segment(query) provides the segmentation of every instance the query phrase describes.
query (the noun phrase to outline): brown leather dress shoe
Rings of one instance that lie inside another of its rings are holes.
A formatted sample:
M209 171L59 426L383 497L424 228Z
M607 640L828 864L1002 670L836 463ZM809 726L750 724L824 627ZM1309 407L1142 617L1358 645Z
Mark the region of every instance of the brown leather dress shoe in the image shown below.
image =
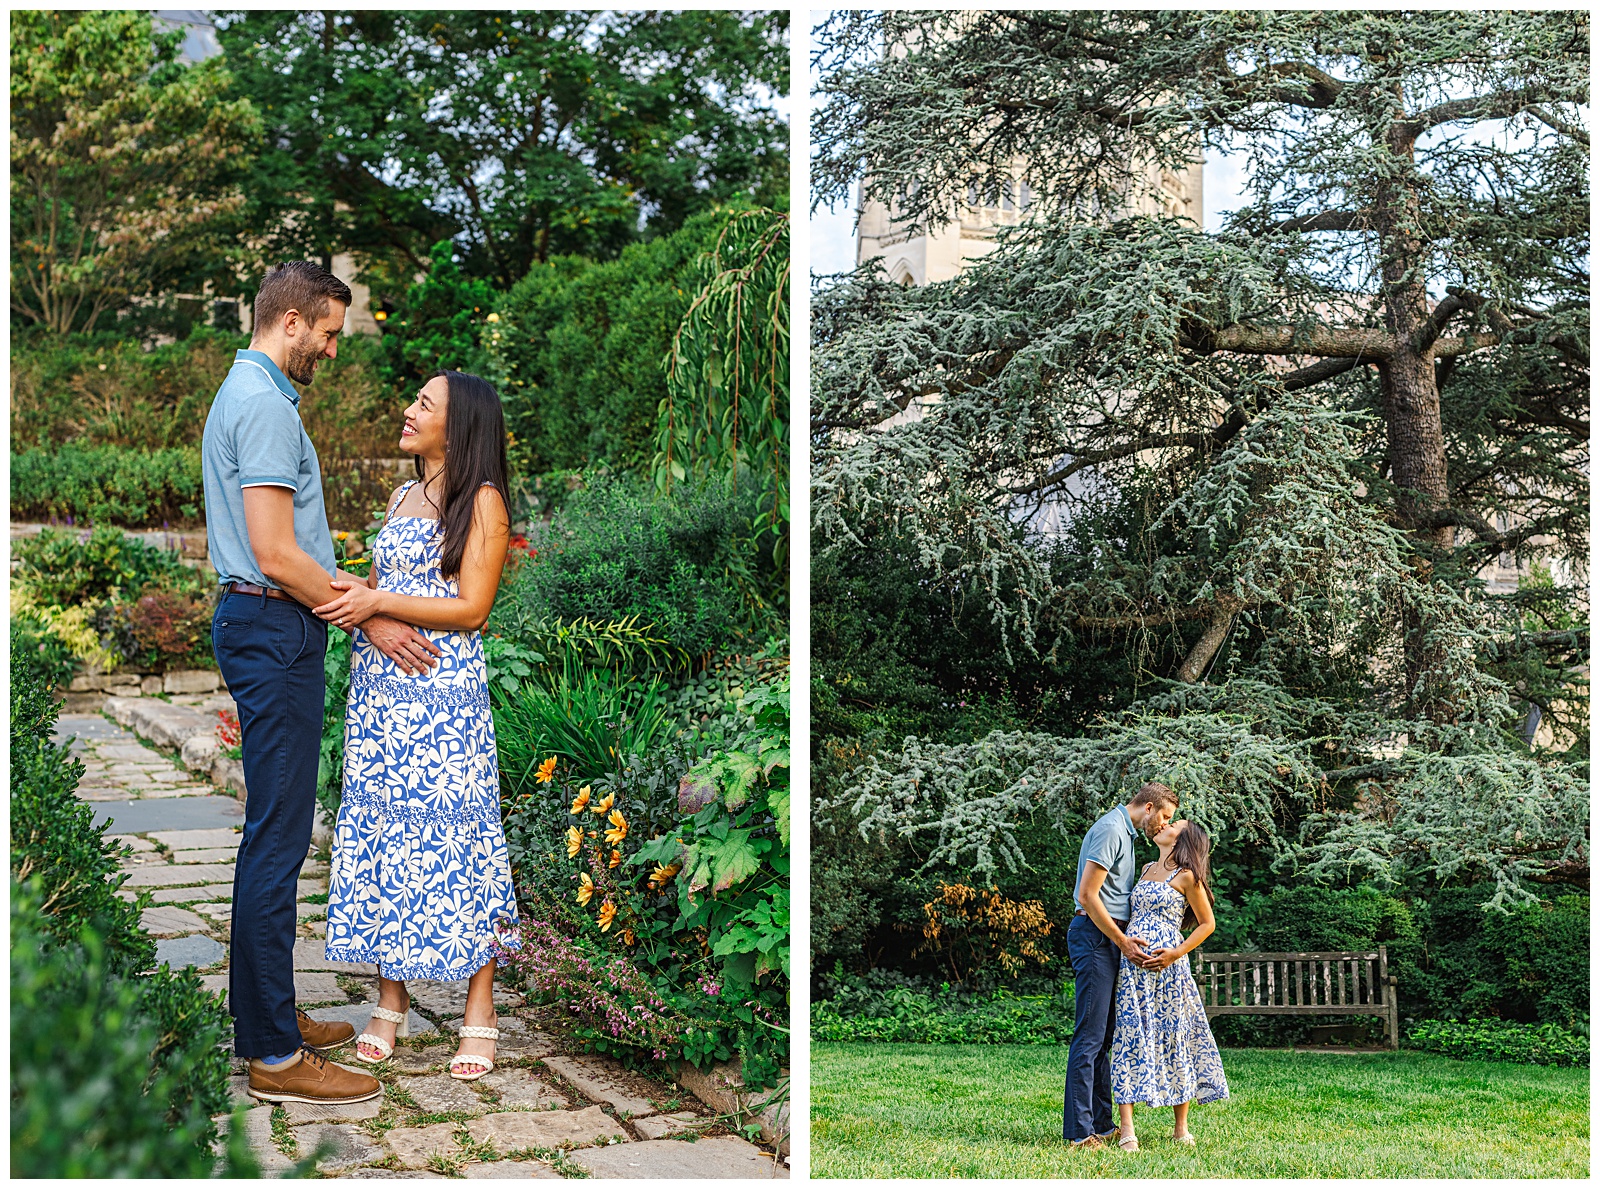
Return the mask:
M300 1010L296 1009L297 1021L303 1044L307 1047L325 1052L345 1043L354 1037L355 1029L350 1023L341 1021L331 1022L316 1021Z
M352 1103L365 1101L381 1094L383 1086L376 1078L341 1067L314 1050L302 1046L296 1057L280 1065L270 1066L257 1059L250 1059L247 1093L254 1098L273 1103L296 1101L312 1103Z

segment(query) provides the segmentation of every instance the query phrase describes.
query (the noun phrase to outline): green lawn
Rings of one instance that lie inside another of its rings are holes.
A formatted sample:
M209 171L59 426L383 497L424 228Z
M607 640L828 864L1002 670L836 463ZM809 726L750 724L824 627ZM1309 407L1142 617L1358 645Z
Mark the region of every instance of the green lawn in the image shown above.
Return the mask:
M1193 1149L1171 1144L1172 1110L1135 1108L1142 1152L1071 1152L1060 1138L1066 1047L815 1043L811 1052L811 1176L848 1178L1025 1177L1587 1177L1589 1173L1589 1069L1464 1062L1417 1052L1350 1055L1297 1053L1286 1050L1223 1050L1231 1099L1191 1109L1190 1129L1198 1141Z

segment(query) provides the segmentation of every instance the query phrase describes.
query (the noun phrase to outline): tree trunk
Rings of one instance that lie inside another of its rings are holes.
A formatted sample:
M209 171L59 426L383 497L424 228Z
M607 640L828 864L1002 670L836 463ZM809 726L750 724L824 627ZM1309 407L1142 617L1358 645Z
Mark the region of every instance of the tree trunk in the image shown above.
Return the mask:
M1449 526L1424 528L1428 513L1448 505L1447 468L1433 346L1420 347L1430 312L1421 270L1424 245L1419 234L1419 213L1416 192L1403 177L1380 190L1377 212L1383 275L1384 317L1394 341L1394 354L1378 364L1392 480L1401 488L1396 507L1405 522L1423 537L1446 549L1453 544L1454 528ZM1395 138L1390 140L1390 150L1409 165L1414 153L1414 140Z

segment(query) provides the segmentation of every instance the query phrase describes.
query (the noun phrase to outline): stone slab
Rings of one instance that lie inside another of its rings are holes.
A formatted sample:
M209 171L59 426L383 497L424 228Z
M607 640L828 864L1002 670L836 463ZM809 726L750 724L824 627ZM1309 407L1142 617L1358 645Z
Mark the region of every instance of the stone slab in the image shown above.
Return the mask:
M618 1065L600 1058L551 1055L544 1058L545 1065L563 1077L583 1094L593 1100L607 1103L620 1113L624 1112L631 1117L648 1115L656 1112L658 1108L651 1102L626 1090L616 1075L622 1069Z
M179 866L197 864L232 864L235 860L238 850L234 847L219 847L214 848L176 851L172 853L172 863Z
M231 901L213 901L193 904L191 910L216 921L227 921L231 919L233 908Z
M193 735L184 741L180 753L180 758L184 767L190 771L209 774L220 753L220 745L215 736Z
M208 967L226 958L228 949L215 939L203 934L195 934L187 936L162 940L156 943L156 966L167 963L174 969L191 966Z
M788 1178L788 1170L751 1144L735 1137L713 1137L691 1142L676 1140L656 1140L614 1145L573 1152L568 1159L586 1169L593 1178L681 1179Z
M330 1123L319 1123L299 1128L295 1133L302 1157L308 1156L320 1146L325 1146L330 1151L316 1160L316 1169L321 1172L332 1172L361 1166L383 1158L384 1153L379 1143L357 1128Z
M416 1170L410 1169L399 1171L382 1168L362 1168L341 1173L341 1179L448 1179L439 1174L425 1170Z
M163 683L163 692L167 694L210 694L216 692L220 685L220 674L214 670L172 670L165 673Z
M301 922L312 935L319 937L325 938L327 922L323 918Z
M477 1085L497 1095L500 1107L565 1108L571 1104L526 1068L498 1068L479 1079Z
M81 741L94 740L124 740L133 738L125 729L97 714L78 714L64 713L59 716L52 740L60 744L71 738Z
M413 1003L422 1009L434 1015L449 1018L462 1016L466 1005L468 980L462 979L451 982L428 980L410 980L407 984ZM523 997L516 992L496 987L493 994L493 1000L497 1007L515 1008L522 1005Z
M151 889L151 900L155 903L166 903L191 904L203 901L213 901L226 896L231 901L233 887L231 882L226 884L214 884L195 887L170 887ZM125 893L125 898L132 898L134 893L124 889L119 894Z
M160 747L178 749L192 735L214 733L215 719L193 708L175 705L155 698L108 697L105 701L104 711L120 724Z
M268 1175L280 1174L293 1168L294 1162L284 1155L273 1145L271 1123L272 1111L268 1109L251 1109L244 1114L244 1132L250 1148L261 1165L262 1172Z
M224 847L236 851L242 835L239 831L223 828L160 830L149 834L150 839L174 852L178 851Z
M234 870L233 864L213 863L173 864L143 867L131 873L125 887L161 887L229 881L233 880Z
M420 1169L424 1168L430 1156L436 1153L453 1154L459 1150L453 1137L457 1124L446 1122L421 1127L392 1129L384 1136L384 1147L406 1167Z
M207 922L195 913L173 906L161 906L143 910L139 926L154 937L165 938L205 932L208 927Z
M372 1008L377 1005L372 1002L351 1004L309 1009L307 1013L312 1019L320 1021L341 1021L350 1023L360 1035L370 1020ZM409 1013L408 1024L411 1035L415 1036L435 1031L433 1025L413 1010Z
M200 981L203 988L214 993L220 992L225 995L229 988L229 975L224 972L222 973L200 976Z
M302 1003L332 1001L342 1003L347 1002L348 996L338 984L336 975L330 972L296 970L294 974L295 998Z
M424 1073L439 1063L448 1061L454 1050L447 1046L430 1045L422 1048L398 1047L391 1059L402 1073L412 1074Z
M466 1123L467 1130L476 1141L491 1143L499 1152L523 1148L549 1148L585 1145L617 1139L626 1141L629 1137L619 1124L597 1105L575 1111L549 1111L493 1113Z
M131 847L135 853L146 853L155 851L155 844L146 839L134 834L125 834L121 835L105 835L107 840Z
M667 1138L673 1135L692 1130L699 1124L709 1123L710 1119L705 1119L690 1112L677 1112L672 1114L653 1116L634 1120L633 1125L646 1140L655 1140Z
M670 1066L677 1082L718 1115L736 1115L742 1123L757 1121L760 1126L760 1136L765 1142L778 1145L779 1154L787 1155L789 1151L789 1105L787 1101L763 1107L758 1114L750 1108L773 1096L770 1091L748 1092L744 1088L740 1064L733 1061L716 1063L704 1071L685 1061L675 1061ZM780 1076L788 1077L788 1070L780 1070Z
M374 964L367 963L334 962L327 959L325 943L319 939L297 939L294 945L293 963L296 970L314 970L359 975L375 975L379 972Z
M236 798L220 796L195 796L150 802L125 799L121 802L98 804L94 811L95 821L110 823L116 832L143 834L160 830L220 827L236 823L242 825L244 818L243 806Z
M487 1109L482 1100L469 1084L456 1080L445 1073L406 1079L404 1088L423 1110L429 1113L462 1112L481 1114Z
M519 1161L507 1159L486 1163L475 1163L465 1166L461 1172L461 1178L468 1179L566 1179L550 1166L538 1160Z
M381 1095L363 1102L335 1104L325 1103L287 1102L283 1104L288 1116L289 1123L293 1126L316 1123L343 1122L375 1118L379 1115L383 1101ZM378 1155L368 1159L378 1159Z

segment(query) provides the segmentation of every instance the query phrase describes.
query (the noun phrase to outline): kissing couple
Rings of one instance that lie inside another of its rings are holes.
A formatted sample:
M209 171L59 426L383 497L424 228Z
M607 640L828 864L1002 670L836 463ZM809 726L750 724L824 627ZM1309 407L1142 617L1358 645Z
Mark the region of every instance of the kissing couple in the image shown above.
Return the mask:
M1194 1144L1187 1126L1190 1103L1227 1099L1228 1087L1197 986L1185 957L1215 930L1209 866L1210 838L1196 822L1173 819L1178 807L1178 795L1165 784L1151 782L1097 820L1086 834L1079 854L1075 895L1077 911L1068 928L1068 950L1075 977L1075 1021L1066 1076L1063 1135L1073 1149L1099 1149L1115 1138L1122 1152L1139 1151L1132 1110L1135 1103L1174 1108L1174 1142ZM1136 870L1135 842L1141 831L1160 849L1156 860ZM1119 1110L1119 1125L1112 1125L1113 1099Z
M203 432L202 461L208 545L221 587L211 630L217 664L238 707L247 798L234 880L228 1005L234 1020L236 1056L249 1060L248 1094L267 1102L353 1103L380 1095L378 1079L330 1062L325 1055L355 1036L351 1023L313 1020L295 1004L296 883L311 842L325 693L324 662L330 625L353 636L342 793L332 850L325 951L328 961L374 963L380 975L378 997L354 1055L368 1065L387 1059L410 1014L406 979L469 980L459 1051L450 1063L451 1077L472 1081L493 1069L498 1029L492 994L498 925L516 922L516 907L499 806L498 766L480 633L494 602L510 539L504 414L494 386L476 376L441 369L410 398L398 446L415 459L416 474L390 495L366 580L337 569L317 453L302 423L296 384L311 385L320 362L334 359L352 293L345 283L311 262L290 261L268 270L257 293L251 346L239 351L211 406Z

